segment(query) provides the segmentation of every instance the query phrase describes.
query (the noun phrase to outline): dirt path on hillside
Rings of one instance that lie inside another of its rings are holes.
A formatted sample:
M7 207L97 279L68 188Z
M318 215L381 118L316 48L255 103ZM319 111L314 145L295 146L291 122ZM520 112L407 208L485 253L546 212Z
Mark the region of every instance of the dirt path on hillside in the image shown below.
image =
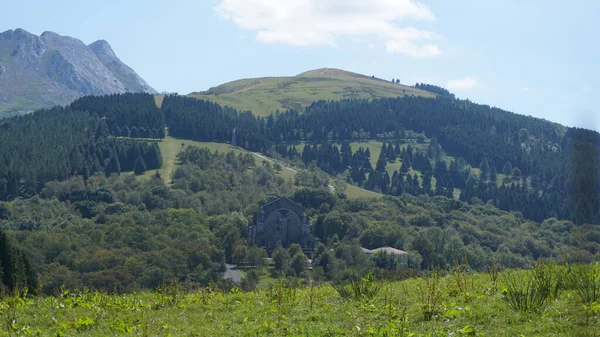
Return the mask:
M252 152L252 154L262 159L272 163L275 164L275 163L279 164L282 168L284 170L288 170L296 174L298 173L298 171L290 167L286 166L282 163L275 160L271 158L256 152ZM332 193L335 193L335 188L333 185L329 184L328 186Z

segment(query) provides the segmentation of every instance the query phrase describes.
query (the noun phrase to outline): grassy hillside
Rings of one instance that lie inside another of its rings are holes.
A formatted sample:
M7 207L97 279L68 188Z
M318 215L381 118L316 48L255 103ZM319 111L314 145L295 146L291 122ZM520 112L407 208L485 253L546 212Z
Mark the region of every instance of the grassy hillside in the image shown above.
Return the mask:
M157 170L152 170L146 171L142 177L147 179L153 176L158 171L166 183L170 183L170 177L179 164L177 160L177 154L187 146L193 145L201 147L206 147L214 151L218 151L222 153L226 153L232 151L236 153L248 153L246 150L223 143L205 142L201 142L179 139L168 136L166 138L158 142L161 152L163 160L163 164L161 168ZM359 187L348 184L345 192L350 198L367 197L380 197L381 195L377 193L363 189ZM294 181L296 173L294 170L285 167L277 174L286 180L290 179ZM257 163L262 162L262 159L256 155L254 157Z
M276 110L299 109L319 100L337 100L347 98L356 98L369 99L383 97L395 97L407 95L434 97L434 94L408 86L392 83L388 81L354 73L341 70L325 68L306 72L293 77L269 77L250 79L244 79L226 83L203 92L195 92L188 95L192 97L213 101L225 106L229 106L239 110L250 110L258 115L265 116Z
M155 103L159 109L160 107L161 109L164 98L165 95L161 94L159 94L154 96L155 102Z
M243 293L236 289L225 293L204 289L188 293L174 287L154 292L145 292L126 295L109 295L101 293L65 294L56 297L20 299L10 298L0 300L0 336L34 335L63 336L81 335L92 336L382 336L596 336L600 328L597 305L586 311L578 291L568 285L560 287L556 297L543 296L547 301L532 301L530 310L520 312L509 305L509 299L522 298L515 290L523 288L508 281L512 277L531 279L531 271L509 272L499 275L479 274L472 275L457 273L444 278L433 277L421 278L383 284L365 282L364 289L371 290L381 286L372 299L367 296L344 300L333 286L293 288L279 282L270 290Z
M201 147L207 147L214 151L216 150L222 153L233 151L236 153L247 152L239 148L230 146L229 144L217 143L206 143L189 140L178 139L168 136L166 138L159 142L159 145L163 159L163 165L158 171L167 183L170 182L170 177L179 164L177 161L177 154L187 146L194 145ZM143 177L150 177L155 174L157 170L150 170L145 173Z

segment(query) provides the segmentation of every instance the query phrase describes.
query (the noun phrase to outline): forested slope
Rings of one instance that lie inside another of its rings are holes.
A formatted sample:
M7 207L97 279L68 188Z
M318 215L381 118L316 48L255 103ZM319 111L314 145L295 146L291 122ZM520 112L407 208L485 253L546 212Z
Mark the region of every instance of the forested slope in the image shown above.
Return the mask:
M18 195L33 196L47 181L81 174L87 176L98 171L112 172L133 170L138 157L142 157L147 168L158 168L158 147L145 142L135 143L127 138L162 138L168 126L171 136L200 141L231 142L248 150L269 153L274 149L284 157L309 165L312 161L328 173L343 175L348 182L382 193L400 195L404 193L455 196L470 203L476 198L505 210L520 212L527 218L539 221L552 217L571 220L579 224L600 222L598 165L600 135L592 131L564 127L554 123L456 99L440 90L436 99L412 96L371 100L319 101L301 111L291 110L264 118L220 106L215 103L174 95L165 96L161 109L157 108L151 94L132 94L82 98L67 108L9 120L3 123L2 143L0 150L6 153L0 166L0 198L9 199ZM365 165L366 153L356 153L357 148L349 149L349 143L370 139L386 142L386 152L375 167ZM43 170L34 165L23 165L30 155L41 159ZM403 166L389 172L386 163L392 164L399 157ZM427 144L427 152L412 145L416 143ZM294 148L301 145L303 153Z
M0 191L2 196L0 226L16 243L40 275L42 291L52 293L64 285L123 292L156 287L172 281L200 284L220 282L225 262L260 265L265 252L245 244L246 226L260 204L277 195L291 197L304 205L313 222L313 233L322 242L313 255L315 279L342 280L361 276L374 267L386 270L448 268L456 261L467 261L471 267L483 271L495 264L508 267L527 267L540 257L589 263L599 251L597 157L600 136L596 132L574 129L441 95L435 99L408 97L393 99L317 102L303 111L289 111L263 118L204 101L172 95L166 97L158 110L151 95L126 95L85 98L66 108L57 108L3 121L0 137ZM277 166L256 163L250 154L217 153L191 146L183 148L168 186L158 174L143 182L119 172L160 167L160 152L152 137L158 138L166 126L174 137L203 141L232 142L248 150L268 153L296 165L301 171L293 182L277 176ZM341 187L333 193L326 187L330 178L325 172L341 180L386 194L386 198L349 200ZM374 248L386 245L411 252L402 262L388 257L368 261L359 247ZM281 253L284 261L272 276L302 277L302 268L291 268L293 262L304 260L293 250ZM376 161L364 140L382 141Z
M487 106L443 96L434 99L419 97L408 97L372 100L323 101L312 104L301 113L293 110L263 118L220 107L216 104L177 96L167 96L162 103L166 121L175 136L200 140L232 141L234 128L237 144L251 150L264 152L276 145L305 142L317 145L327 142L348 142L367 139L380 139L392 144L409 141L403 138L404 130L411 130L423 134L428 138L435 138L441 149L458 160L440 162L428 152L422 163L423 169L431 167L431 175L445 176L444 166L463 170L466 164L480 169L484 174L475 175L470 173L457 175L452 179L446 179L446 189L460 188L462 200L471 201L475 196L485 202L490 201L503 209L522 212L525 217L540 221L549 217L557 217L583 223L600 223L600 210L597 201L599 188L598 167L595 163L599 155L596 132L570 128L536 118L519 115ZM385 177L386 173L380 170L381 176L372 178L386 183L380 191L393 190L392 177ZM340 147L327 149L331 161L340 161ZM500 173L513 178L500 185L490 179ZM361 169L344 164L333 173L342 173L346 170ZM435 194L435 191L416 189L413 194ZM400 172L404 183L409 183L405 172ZM412 154L407 165L411 166L416 154ZM371 170L365 167L365 177L370 176ZM350 182L363 183L351 178ZM434 171L436 164L441 171Z
M572 263L593 261L600 246L600 231L593 226L576 226L572 222L549 219L541 223L529 221L487 205L470 205L441 196L397 197L387 196L382 199L347 199L343 193L332 194L328 188L305 186L302 180L291 182L279 177L273 166L256 163L250 154L219 153L189 145L179 156L182 164L173 174L173 184L168 187L158 175L142 183L135 176L97 173L84 180L81 176L48 183L39 196L0 204L4 214L0 219L0 229L6 231L28 258L33 269L39 273L40 287L44 293L53 294L63 286L69 289L93 288L114 292L130 292L148 288L153 289L172 282L200 285L216 284L225 287L232 286L222 279L225 262L255 267L259 276L301 278L307 276L303 269L294 266L299 249L282 249L272 257L281 262L268 272L263 266L264 249L248 246L246 240L247 226L260 205L278 195L290 197L304 206L313 223L312 230L320 242L313 255L313 280L340 281L360 277L374 269L393 275L433 268L449 269L455 262L482 271L492 267L528 268L538 259L567 259ZM388 245L411 253L404 257L382 256L368 260L360 247L376 248Z
M19 196L30 197L39 192L46 182L57 179L61 180L78 175L88 177L96 172L102 172L108 175L128 171L133 171L136 161L144 160L146 168L158 168L161 164L160 152L156 144L112 137L104 120L97 115L71 109L70 107L62 108L57 107L50 110L42 110L29 115L7 119L0 124L0 200L9 200Z

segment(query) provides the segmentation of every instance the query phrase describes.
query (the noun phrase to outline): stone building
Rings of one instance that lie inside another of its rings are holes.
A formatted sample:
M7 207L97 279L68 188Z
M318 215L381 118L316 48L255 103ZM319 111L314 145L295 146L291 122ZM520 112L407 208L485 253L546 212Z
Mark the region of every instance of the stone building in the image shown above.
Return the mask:
M316 242L310 232L310 219L304 215L302 206L285 197L281 197L265 204L261 206L259 210L253 219L253 223L249 226L248 231L249 244L264 247L270 254L274 249L279 241L284 248L288 248L291 244L296 243L300 244L306 254L310 254L315 246Z

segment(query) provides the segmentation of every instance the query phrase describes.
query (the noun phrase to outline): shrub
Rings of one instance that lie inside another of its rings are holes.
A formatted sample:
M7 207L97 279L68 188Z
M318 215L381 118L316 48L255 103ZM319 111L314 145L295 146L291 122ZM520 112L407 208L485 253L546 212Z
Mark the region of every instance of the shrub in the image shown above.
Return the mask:
M259 281L259 275L257 271L255 270L250 270L247 274L245 278L242 279L240 286L243 291L254 291Z
M382 284L377 282L376 282L374 274L371 273L366 276L358 280L353 280L349 282L337 284L333 285L334 288L342 298L347 299L355 299L353 300L364 299L369 300L373 299L382 288Z

